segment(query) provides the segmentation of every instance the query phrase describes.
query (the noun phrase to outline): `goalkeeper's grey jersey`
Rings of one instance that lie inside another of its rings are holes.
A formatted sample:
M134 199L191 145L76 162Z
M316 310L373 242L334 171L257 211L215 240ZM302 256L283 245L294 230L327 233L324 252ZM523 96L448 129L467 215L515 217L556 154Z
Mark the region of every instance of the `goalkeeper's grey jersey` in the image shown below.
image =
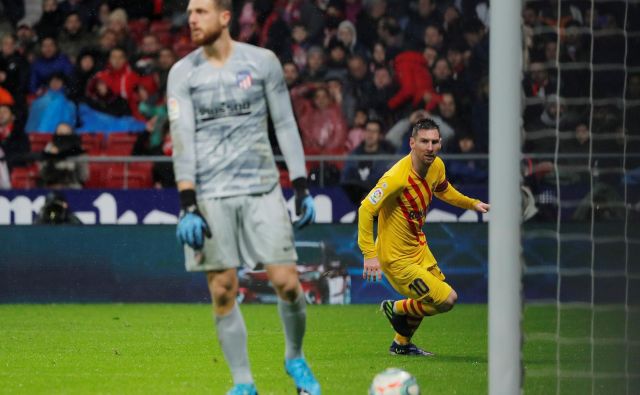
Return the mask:
M279 61L271 51L258 47L234 41L231 55L222 67L216 67L206 60L202 48L197 49L175 64L169 73L167 93L167 101L173 145L173 157L176 180L195 182L198 198L223 197L268 192L278 183L279 177L268 137L267 114L269 109L278 141L288 167L291 179L306 176L303 151L299 134L293 115L290 99Z

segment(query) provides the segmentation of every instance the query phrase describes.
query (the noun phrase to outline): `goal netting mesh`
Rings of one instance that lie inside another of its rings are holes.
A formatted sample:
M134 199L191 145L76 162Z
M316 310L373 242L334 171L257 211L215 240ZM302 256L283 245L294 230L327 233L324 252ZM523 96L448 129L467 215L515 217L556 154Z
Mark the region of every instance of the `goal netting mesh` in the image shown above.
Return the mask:
M523 104L522 120L523 138L523 261L524 323L523 327L524 391L533 394L640 394L640 21L640 0L525 1L523 5Z

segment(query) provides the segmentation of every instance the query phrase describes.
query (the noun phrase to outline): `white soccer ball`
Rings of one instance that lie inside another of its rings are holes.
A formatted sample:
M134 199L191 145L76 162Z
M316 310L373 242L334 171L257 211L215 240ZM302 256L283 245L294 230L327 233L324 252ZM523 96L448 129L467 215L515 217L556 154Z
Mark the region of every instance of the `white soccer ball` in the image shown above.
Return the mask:
M388 368L374 377L369 390L369 395L420 395L420 390L417 381L411 374L403 370L396 368Z

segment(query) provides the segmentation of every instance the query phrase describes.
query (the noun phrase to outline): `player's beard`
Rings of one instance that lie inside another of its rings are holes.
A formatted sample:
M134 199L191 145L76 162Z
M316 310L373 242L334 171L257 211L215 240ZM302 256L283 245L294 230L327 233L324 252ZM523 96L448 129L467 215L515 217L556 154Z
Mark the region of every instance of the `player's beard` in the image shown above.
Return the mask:
M221 27L214 30L211 30L207 32L201 29L198 30L201 34L200 38L195 38L192 33L191 39L192 37L192 42L198 46L206 46L214 44L222 34L224 28Z

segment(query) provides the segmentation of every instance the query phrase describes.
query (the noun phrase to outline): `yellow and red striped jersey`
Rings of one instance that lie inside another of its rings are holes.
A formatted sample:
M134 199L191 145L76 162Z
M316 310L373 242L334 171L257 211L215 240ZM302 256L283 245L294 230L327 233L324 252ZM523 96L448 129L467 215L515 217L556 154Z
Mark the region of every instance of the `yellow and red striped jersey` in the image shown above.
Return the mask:
M470 198L457 191L447 180L443 161L438 156L429 168L424 179L413 170L411 153L397 162L390 170L385 173L363 201L359 213L359 230L358 241L365 258L378 257L381 264L399 260L420 261L428 251L426 236L422 230L428 209L434 195L447 203L466 209L472 209L479 200ZM372 227L373 216L378 216L378 227L377 238L374 245Z

